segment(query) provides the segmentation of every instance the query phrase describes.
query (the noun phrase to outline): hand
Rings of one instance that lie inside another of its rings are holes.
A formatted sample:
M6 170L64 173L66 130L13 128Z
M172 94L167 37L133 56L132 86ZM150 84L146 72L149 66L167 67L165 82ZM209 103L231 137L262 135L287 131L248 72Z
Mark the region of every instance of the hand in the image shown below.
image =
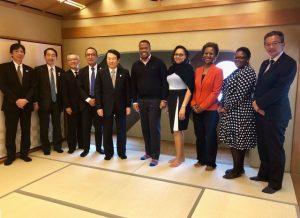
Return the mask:
M139 113L139 109L140 111L138 103L134 103L133 106L134 110L138 113Z
M69 115L73 114L72 113L72 109L69 107L65 109L66 113Z
M126 107L126 114L127 116L130 115L131 111L131 108L130 107Z
M256 112L263 116L265 116L265 111L261 109L260 109Z
M103 109L98 109L97 112L98 116L103 117L104 113L103 114Z
M259 108L260 109L256 103L256 101L253 101L252 106L255 111L258 112Z
M197 105L193 105L195 106L192 106L192 110L193 109L195 113L200 113L204 111L204 109Z
M93 107L96 105L96 102L94 98L91 98L88 103L89 103L90 106Z
M33 105L34 107L34 111L38 111L39 109L39 105L36 101Z
M186 107L181 107L179 111L179 120L184 120L185 118Z
M160 103L160 107L159 105L160 109L164 109L167 105L167 102L165 100L161 100Z
M16 101L16 105L21 109L25 108L24 107L28 102L28 100L26 99L19 99Z
M219 113L227 113L227 110L223 107L219 107L218 110Z

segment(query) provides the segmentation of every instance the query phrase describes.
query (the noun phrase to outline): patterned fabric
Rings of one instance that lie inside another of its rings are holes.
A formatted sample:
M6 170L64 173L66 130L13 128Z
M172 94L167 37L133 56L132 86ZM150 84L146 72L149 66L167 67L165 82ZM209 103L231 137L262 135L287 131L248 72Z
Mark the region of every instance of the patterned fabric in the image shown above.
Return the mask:
M252 97L254 90L256 79L256 75L253 69L249 66L245 66L244 68L238 69L235 71L226 79L224 81L222 89L223 96L221 100L221 105L227 109L227 113L221 114L220 121L220 139L226 144L231 147L242 150L247 149L254 148L257 144L257 140L255 124L255 116L254 111L252 107Z

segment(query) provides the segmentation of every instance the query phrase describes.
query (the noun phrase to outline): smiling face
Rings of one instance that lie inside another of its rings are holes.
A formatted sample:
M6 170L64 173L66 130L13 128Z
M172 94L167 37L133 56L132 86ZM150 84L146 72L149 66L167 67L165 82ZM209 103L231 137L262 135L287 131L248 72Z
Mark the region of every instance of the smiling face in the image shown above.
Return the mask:
M242 68L247 65L249 64L249 60L244 52L240 51L239 51L235 53L234 61L236 66L238 67L236 68Z
M184 62L186 58L186 55L184 50L180 48L179 48L175 51L174 56L174 60L176 64L179 64Z
M107 64L110 69L115 69L119 63L119 61L116 55L112 53L107 53Z
M151 49L150 45L146 42L142 42L140 43L139 44L139 53L142 60L148 60L146 59L150 56L151 52Z
M20 47L20 48L13 50L11 54L12 59L18 64L21 64L24 58L25 54L24 50Z
M88 65L93 66L97 65L96 64L97 58L97 52L93 49L87 49L85 54L86 60L88 64Z
M206 47L203 53L202 59L205 64L206 65L210 65L214 62L216 57L216 53L213 47Z
M50 66L54 66L57 58L56 53L52 50L47 50L45 56L44 55L46 63Z
M68 66L72 69L76 71L78 70L80 61L79 58L79 56L74 54L70 54L72 55L68 55L67 58Z
M274 36L267 37L264 42L265 49L270 57L273 58L277 56L283 51L285 44L285 43L281 41L281 38L277 35L272 35Z

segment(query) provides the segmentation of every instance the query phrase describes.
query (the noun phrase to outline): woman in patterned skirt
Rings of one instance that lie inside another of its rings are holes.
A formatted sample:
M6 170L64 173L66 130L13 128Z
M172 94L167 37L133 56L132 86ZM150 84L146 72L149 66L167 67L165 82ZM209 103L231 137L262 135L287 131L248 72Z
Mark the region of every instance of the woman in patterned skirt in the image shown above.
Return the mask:
M244 159L246 150L254 148L257 143L257 139L255 127L255 118L254 111L252 107L252 97L256 81L256 74L249 64L251 54L248 48L242 47L235 52L235 63L238 69L233 72L229 77L224 80L222 90L223 96L221 100L221 104L219 111L221 115L220 122L220 140L221 140L230 147L233 159L233 169L227 170L222 178L231 179L241 176L244 172Z
M185 159L183 148L184 148L184 137L183 130L186 130L188 125L189 120L190 108L190 104L189 104L194 87L194 72L193 68L189 63L189 53L184 46L179 45L173 50L172 55L172 65L169 69L167 79L169 86L168 105L168 109L170 121L170 126L174 139L176 154L176 158L169 161L171 167L176 167L180 165Z

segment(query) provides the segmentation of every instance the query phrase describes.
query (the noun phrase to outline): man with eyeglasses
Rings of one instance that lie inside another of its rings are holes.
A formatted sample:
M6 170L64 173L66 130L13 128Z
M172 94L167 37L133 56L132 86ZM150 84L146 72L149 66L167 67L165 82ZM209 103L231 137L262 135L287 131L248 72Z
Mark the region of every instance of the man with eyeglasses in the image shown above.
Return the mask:
M269 56L268 60L263 61L260 68L254 96L254 101L252 105L256 112L256 124L258 140L258 150L261 163L257 176L250 177L251 180L268 182L268 186L263 189L262 192L270 194L274 193L282 188L282 183L285 165L285 152L283 146L285 138L285 133L288 123L292 116L288 95L290 87L295 77L297 68L295 60L288 56L284 51L285 42L284 41L284 34L279 31L273 31L266 34L264 38L264 43L265 49Z
M101 154L104 154L104 152L101 148L102 142L102 118L97 115L96 107L95 90L95 82L97 74L100 72L101 68L99 64L97 64L97 51L94 47L90 47L85 50L85 55L88 65L81 69L80 69L77 82L79 87L79 92L81 100L80 101L80 107L82 118L82 127L83 145L84 151L79 155L84 158L89 152L90 148L90 144L91 128L93 124L95 131L95 135L96 151Z

